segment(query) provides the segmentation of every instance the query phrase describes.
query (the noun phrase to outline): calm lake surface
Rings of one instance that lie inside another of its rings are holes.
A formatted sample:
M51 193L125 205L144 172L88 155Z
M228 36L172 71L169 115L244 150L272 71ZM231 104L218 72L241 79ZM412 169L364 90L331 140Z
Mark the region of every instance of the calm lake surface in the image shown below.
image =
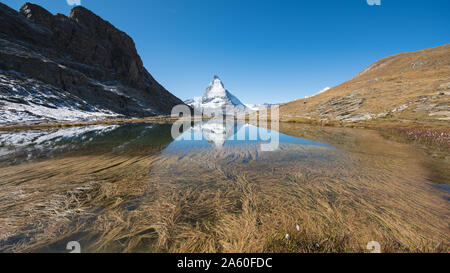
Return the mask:
M208 121L185 129L174 139L172 135L172 124L146 124L100 125L62 129L0 132L0 252L67 252L67 242L78 241L82 252L364 252L369 241L378 241L385 252L449 252L449 190L434 179L427 156L408 145L387 140L374 131L357 129L329 128L290 124L281 124L278 132L244 123ZM275 141L275 149L268 151L263 147Z

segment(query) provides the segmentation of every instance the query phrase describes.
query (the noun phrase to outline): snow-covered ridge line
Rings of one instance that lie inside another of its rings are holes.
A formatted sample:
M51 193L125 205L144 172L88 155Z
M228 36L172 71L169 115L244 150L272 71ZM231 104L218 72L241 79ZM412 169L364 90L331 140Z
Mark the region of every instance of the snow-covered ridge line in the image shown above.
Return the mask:
M317 93L313 95L304 97L304 99L306 99L314 97L327 91L331 89L330 87L327 87Z

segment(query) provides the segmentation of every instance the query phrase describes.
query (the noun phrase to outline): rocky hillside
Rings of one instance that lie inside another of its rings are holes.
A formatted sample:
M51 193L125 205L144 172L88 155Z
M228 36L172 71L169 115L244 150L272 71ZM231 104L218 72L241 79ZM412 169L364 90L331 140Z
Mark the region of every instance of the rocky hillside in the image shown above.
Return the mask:
M43 8L27 2L18 12L1 3L0 5L0 123L26 122L45 120L81 120L114 116L137 117L151 116L170 113L172 107L183 103L158 83L144 67L142 61L137 52L133 40L126 34L85 8L78 6L73 9L68 17L61 14L53 15Z
M384 122L430 124L440 124L447 125L450 120L450 44L438 47L409 53L403 53L382 59L364 70L352 79L340 85L312 97L291 102L280 107L280 117L286 121L316 121L326 123L373 123Z

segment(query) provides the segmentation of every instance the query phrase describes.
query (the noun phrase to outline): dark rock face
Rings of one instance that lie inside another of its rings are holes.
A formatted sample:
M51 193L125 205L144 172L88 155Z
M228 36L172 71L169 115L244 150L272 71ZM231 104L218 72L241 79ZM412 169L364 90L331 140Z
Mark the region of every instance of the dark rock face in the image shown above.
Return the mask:
M0 3L0 69L6 71L14 71L33 79L53 86L80 98L90 104L99 106L119 114L127 116L148 116L162 114L169 114L173 106L184 103L169 92L157 82L153 78L144 67L142 61L137 52L133 40L126 34L85 8L78 6L73 8L69 17L59 14L53 15L42 7L33 4L27 3L18 12Z

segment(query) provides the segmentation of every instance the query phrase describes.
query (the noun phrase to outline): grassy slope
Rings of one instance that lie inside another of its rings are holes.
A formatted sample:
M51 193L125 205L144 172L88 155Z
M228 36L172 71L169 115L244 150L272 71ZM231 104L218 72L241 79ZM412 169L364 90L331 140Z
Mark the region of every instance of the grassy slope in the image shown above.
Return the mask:
M412 125L439 127L447 127L450 116L450 44L415 52L398 54L381 60L370 66L352 79L325 92L311 98L294 101L281 106L280 115L283 121L301 121L328 123L352 123L356 122L369 125L383 125L394 126L399 124L404 125ZM390 112L404 105L409 105L405 110ZM368 115L372 115L372 119L365 119Z

